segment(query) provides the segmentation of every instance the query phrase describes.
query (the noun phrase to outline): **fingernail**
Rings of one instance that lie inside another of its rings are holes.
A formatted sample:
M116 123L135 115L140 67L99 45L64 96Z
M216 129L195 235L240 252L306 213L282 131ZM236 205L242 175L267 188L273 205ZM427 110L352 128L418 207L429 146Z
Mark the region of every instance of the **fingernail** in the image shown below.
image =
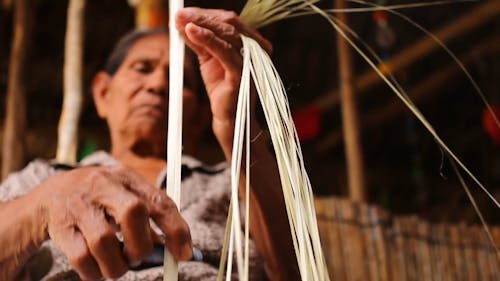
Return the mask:
M198 26L192 23L187 24L189 25L188 27L191 33L193 33L197 35L199 35L201 32L201 28Z
M187 247L183 247L181 250L179 257L180 260L189 260L193 258L193 252L194 248Z
M129 262L129 266L133 268L138 267L140 264L141 266L142 261L140 260L136 261L131 261Z
M192 12L191 12L187 10L179 10L177 13L177 17L184 20L187 20L192 17Z
M200 249L199 249L195 247L193 247L192 252L192 256L191 260L194 261L200 262L203 261L203 255Z

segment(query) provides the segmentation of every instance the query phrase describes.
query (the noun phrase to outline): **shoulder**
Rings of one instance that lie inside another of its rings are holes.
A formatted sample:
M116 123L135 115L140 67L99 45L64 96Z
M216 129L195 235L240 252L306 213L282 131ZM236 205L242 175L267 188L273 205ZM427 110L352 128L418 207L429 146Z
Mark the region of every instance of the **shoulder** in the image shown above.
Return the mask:
M201 162L201 161L190 156L183 156L182 161L182 181L184 186L192 185L213 191L215 189L229 189L230 181L230 168L227 162L223 162L215 165L211 165Z
M12 173L4 180L0 186L0 201L5 201L12 200L27 193L40 183L56 173L56 169L54 167L51 160L41 159L35 159L28 164L25 168L16 172Z
M112 155L107 152L102 150L99 150L83 158L78 164L78 166L107 166L119 164L119 161L112 156Z
M183 169L187 169L193 172L209 175L215 175L223 173L229 170L229 166L227 162L222 162L214 165L210 165L203 162L191 156L187 155L183 155L182 158L182 163Z
M10 174L0 185L0 202L3 202L15 199L28 193L38 185L50 177L58 173L84 166L101 165L112 165L118 163L111 155L103 151L98 151L86 157L80 162L76 164L68 164L59 162L53 159L36 159L32 161L23 169Z

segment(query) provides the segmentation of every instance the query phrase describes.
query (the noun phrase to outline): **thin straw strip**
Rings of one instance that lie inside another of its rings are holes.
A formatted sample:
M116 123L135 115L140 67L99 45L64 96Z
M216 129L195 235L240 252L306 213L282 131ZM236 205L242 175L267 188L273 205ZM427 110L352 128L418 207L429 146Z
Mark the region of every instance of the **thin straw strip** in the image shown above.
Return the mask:
M245 245L244 254L244 275L245 279L243 280L248 280L249 276L249 232L250 210L250 141L250 134L251 130L250 123L250 105L251 101L250 96L250 85L245 85L245 88L249 90L246 94L246 133L245 131L246 139L246 148L245 179L245 210L244 241Z
M318 13L308 8L310 4L315 4L319 2L319 0L249 0L243 9L240 16L244 22L256 28L259 28L284 19L308 15L315 15ZM327 13L351 13L370 12L382 10L394 10L420 8L453 4L471 2L478 2L478 0L444 0L441 1L417 3L390 5L385 6L375 5L372 7L336 9L324 9L323 11Z
M500 253L499 249L494 240L489 227L480 210L477 204L475 199L472 194L468 186L463 178L454 161L450 158L449 159L449 160L453 168L459 179L459 180L471 203L482 224L484 230L493 247L494 248L498 258L500 259Z
M408 9L429 7L446 5L462 3L469 2L478 2L478 0L448 0L444 1L423 2L419 3L400 4L390 5L379 5L373 4L374 7L370 8L356 8L334 9L328 9L322 10L329 13L348 13L367 12L383 10L395 10ZM355 1L351 1L351 2L359 3Z
M323 9L323 11L330 14L341 13L359 13L379 11L386 10L398 10L407 9L422 8L436 6L448 5L462 3L473 2L477 2L480 0L447 0L445 1L426 2L420 3L401 4L395 5L377 5L373 7L354 8L334 9ZM301 12L295 12L285 18L291 18L304 16L311 15L317 15L317 12L308 9ZM281 19L277 19L272 21L273 22Z
M244 51L250 53L252 60L250 66L251 73L262 105L271 136L278 164L287 213L290 223L292 238L302 280L329 280L321 247L312 197L312 190L303 163L302 155L296 131L292 120L285 89L277 72L267 54L256 42L249 38L242 36Z
M249 133L250 125L248 121L249 115L249 96L250 82L249 74L248 63L250 58L248 52L243 57L244 64L237 105L237 111L235 123L235 129L233 141L233 152L231 162L231 200L226 228L224 243L221 256L221 262L219 268L218 280L222 280L223 276L224 265L226 265L226 280L230 280L232 272L233 248L236 252L238 271L240 280L248 280L248 244L249 236L248 231L249 205L248 201L249 195ZM238 196L238 190L241 168L241 161L243 149L243 136L246 128L246 142L247 146L246 161L246 193L247 197L246 202L245 235L245 257L243 258L241 243L240 224L240 218Z
M237 266L238 270L239 280L246 280L244 277L244 266L242 249L243 249L241 233L240 228L241 224L240 219L240 211L238 201L238 197L241 168L241 163L243 151L243 141L246 118L245 105L248 93L248 91L243 91L239 97L238 102L236 115L232 157L231 166L231 192L232 212L231 235L235 244ZM226 276L226 280L231 273L229 270ZM229 252L230 256L233 253Z
M183 106L182 102L184 65L184 43L181 36L175 27L175 15L184 5L183 0L169 0L169 25L170 49L169 88L169 107L167 149L167 173L166 190L167 194L174 202L179 209L180 202L181 170L182 140L182 110ZM170 253L166 247L165 252L164 263L164 281L178 281L178 265L171 253Z

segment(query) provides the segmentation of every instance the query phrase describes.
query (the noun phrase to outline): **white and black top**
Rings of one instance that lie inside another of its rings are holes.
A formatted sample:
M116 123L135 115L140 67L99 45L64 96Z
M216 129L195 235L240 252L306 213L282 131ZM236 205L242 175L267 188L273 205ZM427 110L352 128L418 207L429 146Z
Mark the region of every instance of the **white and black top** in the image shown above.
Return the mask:
M203 257L202 261L195 261L181 262L179 266L179 280L216 280L230 199L230 172L227 164L223 163L213 166L209 166L189 156L183 156L182 163L181 214L190 227L193 245L201 251ZM63 165L51 160L34 160L24 169L16 173L11 174L0 186L0 201L6 201L14 199L27 193L46 179L58 173L83 166L102 165L115 165L119 162L109 154L103 151L99 151L83 159L78 165L72 166ZM65 256L49 239L40 247L40 254L35 255L26 267L26 272L22 276L40 276L40 272L49 272L44 274L41 280L78 280L77 275L67 273L72 271ZM124 281L140 280L144 281L163 280L163 265L159 265L139 270L131 270L117 280ZM265 280L262 260L258 256L254 243L250 241L250 266L251 280ZM164 188L166 173L166 167L158 176L157 185Z

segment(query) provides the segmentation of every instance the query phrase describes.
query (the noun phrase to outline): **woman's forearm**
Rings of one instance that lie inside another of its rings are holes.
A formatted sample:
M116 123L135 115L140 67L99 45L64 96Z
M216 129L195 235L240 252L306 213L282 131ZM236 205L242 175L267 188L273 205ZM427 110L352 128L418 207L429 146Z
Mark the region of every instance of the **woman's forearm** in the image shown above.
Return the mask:
M300 280L290 229L287 217L278 169L275 157L271 154L267 146L268 142L259 125L254 121L252 125L250 156L250 226L250 231L255 242L260 255L264 258L267 274L270 280ZM232 149L233 129L221 130L225 125L234 128L234 123L220 123L218 128L214 126L214 130L228 162L231 162ZM244 199L245 175L240 178L240 194Z
M43 241L47 239L45 224L43 221L44 216L37 197L36 190L29 194L14 200L8 202L0 203L0 249L0 280L13 280L15 276L19 273L25 263L36 251Z
M300 280L289 224L276 160L271 154L267 146L268 143L265 136L260 135L251 143L250 182L251 186L250 205L250 218L251 232L259 251L264 257L266 261L266 272L271 280ZM243 194L244 184L241 184L240 193Z

